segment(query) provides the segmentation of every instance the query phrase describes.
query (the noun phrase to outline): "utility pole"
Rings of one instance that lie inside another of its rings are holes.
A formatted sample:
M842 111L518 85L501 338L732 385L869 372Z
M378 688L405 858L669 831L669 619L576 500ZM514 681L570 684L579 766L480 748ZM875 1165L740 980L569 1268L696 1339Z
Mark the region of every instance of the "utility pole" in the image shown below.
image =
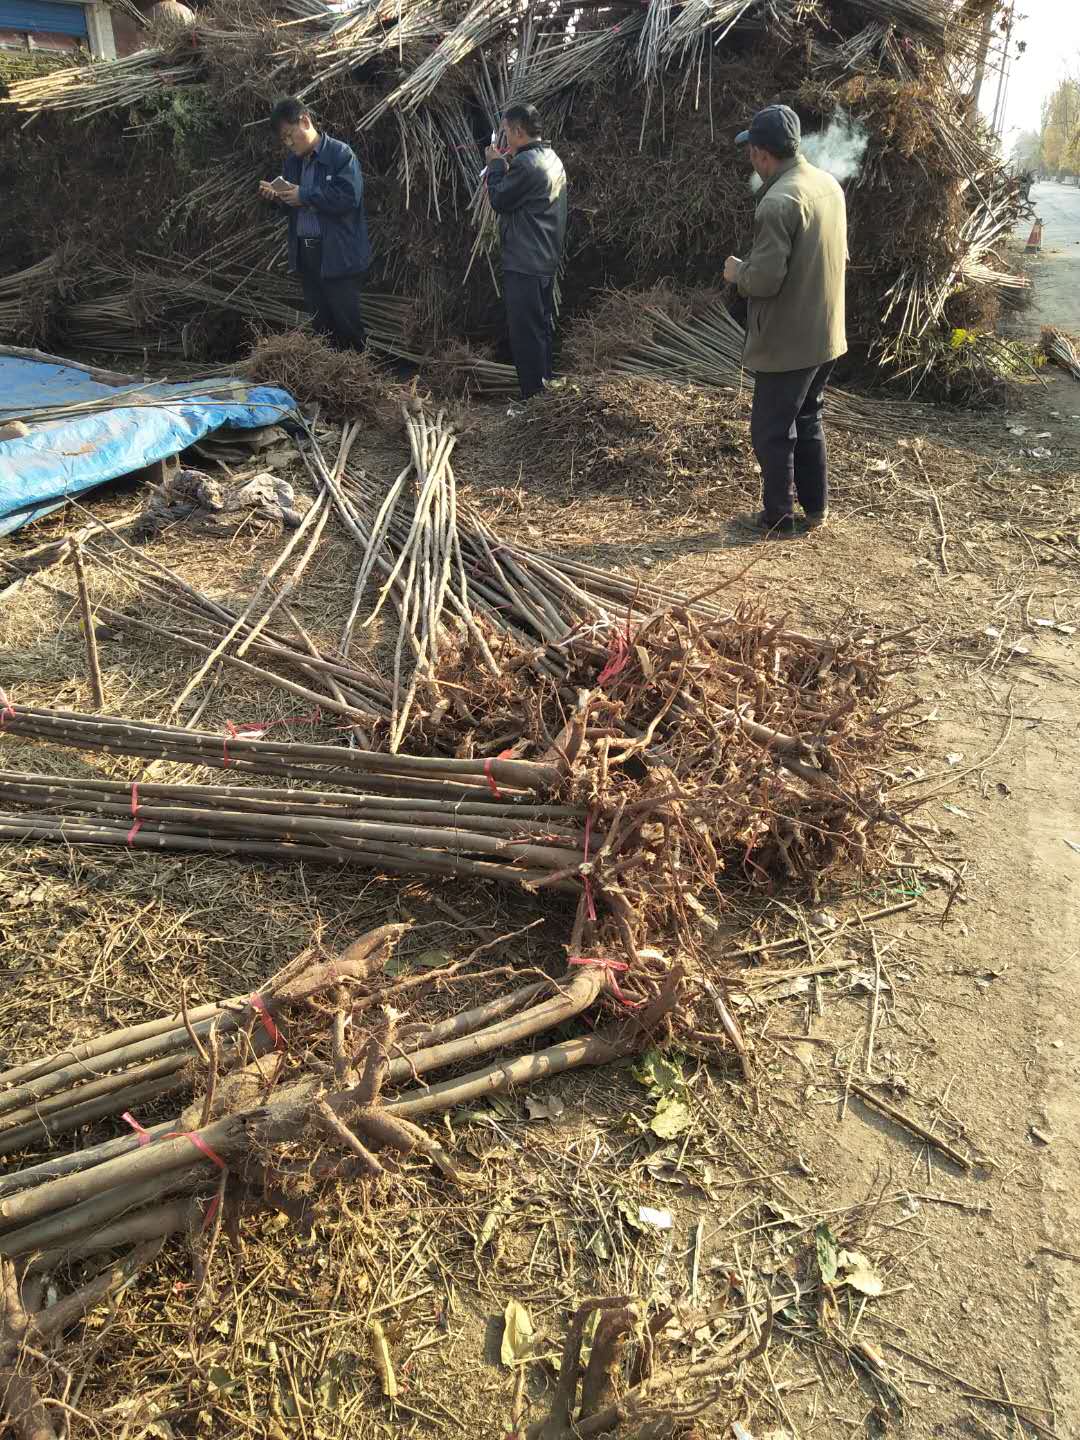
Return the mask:
M1015 18L1015 0L1010 0L1005 36L992 124L993 131L1000 136L999 121L1003 119L1003 103L1006 74L1009 67L1011 37Z
M978 47L971 98L971 114L977 114L985 73L987 55L991 38L996 5L989 6L984 13Z

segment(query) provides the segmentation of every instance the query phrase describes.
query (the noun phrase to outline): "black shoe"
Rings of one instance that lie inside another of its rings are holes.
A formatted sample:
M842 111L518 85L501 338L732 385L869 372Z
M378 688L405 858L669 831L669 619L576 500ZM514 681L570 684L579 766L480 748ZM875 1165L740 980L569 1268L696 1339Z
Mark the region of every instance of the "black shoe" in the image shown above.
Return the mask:
M813 530L824 527L828 523L829 511L827 508L821 512L806 512L803 521L803 528L807 530Z
M737 516L732 523L737 530L756 533L763 538L779 538L792 536L797 532L793 516L782 517L771 521L764 510L753 514Z

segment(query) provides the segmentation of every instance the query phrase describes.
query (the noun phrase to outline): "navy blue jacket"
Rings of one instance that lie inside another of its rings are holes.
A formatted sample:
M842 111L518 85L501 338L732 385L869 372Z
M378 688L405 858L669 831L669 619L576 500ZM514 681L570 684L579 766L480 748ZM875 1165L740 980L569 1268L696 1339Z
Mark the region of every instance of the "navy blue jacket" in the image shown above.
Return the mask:
M321 275L325 280L366 273L372 258L363 199L363 178L358 160L349 145L324 135L322 146L314 162L314 174L306 184L302 183L303 159L291 153L286 156L282 172L284 179L300 186L301 202L317 210L322 236ZM299 271L297 226L298 210L288 205L288 261L291 272Z

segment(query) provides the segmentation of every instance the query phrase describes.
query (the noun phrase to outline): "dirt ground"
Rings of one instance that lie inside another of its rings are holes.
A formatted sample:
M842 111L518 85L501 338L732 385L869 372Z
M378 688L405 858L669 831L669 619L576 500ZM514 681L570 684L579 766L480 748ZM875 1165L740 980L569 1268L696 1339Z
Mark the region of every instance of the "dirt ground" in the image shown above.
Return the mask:
M911 752L894 758L892 784L927 796L917 833L878 880L733 908L714 950L753 1043L753 1084L732 1065L683 1059L696 1125L678 1144L656 1143L646 1091L629 1067L555 1081L543 1093L564 1107L558 1119L530 1118L517 1098L452 1119L447 1131L476 1170L475 1189L458 1199L419 1171L381 1208L345 1195L348 1224L311 1243L256 1223L243 1255L220 1254L214 1308L196 1309L182 1252L91 1331L73 1436L507 1435L514 1379L497 1358L502 1308L517 1297L555 1350L568 1312L586 1295L629 1291L685 1309L688 1352L703 1316L730 1335L750 1285L780 1293L804 1277L820 1224L867 1255L884 1285L877 1299L846 1294L834 1323L782 1315L764 1364L733 1380L697 1436L808 1437L1080 1437L1080 1154L1077 1089L1080 1072L1080 749L1077 745L1080 605L1080 384L1053 373L1001 415L942 424L933 437L834 434L835 518L823 532L754 548L728 531L730 512L752 507L755 481L744 432L696 478L650 490L618 472L506 461L508 420L492 407L459 447L459 480L493 525L687 590L750 570L733 587L811 630L858 626L910 633L902 689L919 697ZM318 926L331 948L386 917L406 916L455 955L536 917L528 900L337 874L104 853L92 856L8 846L0 854L0 962L4 1048L13 1060L56 1044L56 1035L171 1007L182 979L195 999L244 989L290 957ZM59 609L21 597L0 612L1 682L20 699L85 707L78 636ZM250 536L217 550L176 532L155 551L198 583L243 596L276 547L272 537ZM1015 323L1033 335L1048 320L1080 332L1080 248L1032 261L1039 299ZM155 709L173 682L168 659L114 647L104 656L111 703ZM408 1384L395 1411L380 1396L360 1332L381 1313ZM352 593L345 549L332 550L297 606L311 627ZM809 947L747 968L729 950L799 930L808 915L816 928ZM971 1159L963 1168L857 1096L865 1084ZM1080 194L1035 193L1055 243L1080 226ZM505 956L529 964L558 945L558 916ZM830 933L832 920L912 899L914 906L879 922ZM626 1215L642 1204L672 1212L671 1231L643 1232ZM380 438L364 461L391 479L397 449ZM530 1367L529 1394L538 1401L553 1377L543 1362ZM7 742L4 764L30 764L36 751ZM783 967L802 972L784 992Z

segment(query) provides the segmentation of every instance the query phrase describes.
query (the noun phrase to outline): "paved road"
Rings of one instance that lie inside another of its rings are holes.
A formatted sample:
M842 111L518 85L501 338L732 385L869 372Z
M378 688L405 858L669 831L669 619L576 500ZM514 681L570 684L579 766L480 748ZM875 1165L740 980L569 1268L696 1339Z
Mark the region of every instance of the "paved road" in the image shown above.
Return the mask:
M1080 188L1048 182L1032 186L1031 201L1045 228L1041 255L1030 260L1029 271L1035 287L1035 305L1025 316L1025 326L1030 325L1033 334L1043 324L1052 324L1072 334L1080 334ZM1024 222L1019 232L1025 241L1030 230L1030 222Z

